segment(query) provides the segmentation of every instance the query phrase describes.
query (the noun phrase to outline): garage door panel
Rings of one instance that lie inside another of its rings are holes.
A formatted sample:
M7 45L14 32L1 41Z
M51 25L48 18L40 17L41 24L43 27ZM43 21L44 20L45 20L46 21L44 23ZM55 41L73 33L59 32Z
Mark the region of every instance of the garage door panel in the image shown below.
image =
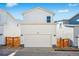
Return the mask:
M54 28L57 26L53 25L23 25L22 27L21 25L22 31L22 33L25 34L36 34L38 32L41 34L49 34L53 32L54 34L56 29Z
M24 46L27 47L51 47L51 35L26 35L23 37L27 39L24 39Z

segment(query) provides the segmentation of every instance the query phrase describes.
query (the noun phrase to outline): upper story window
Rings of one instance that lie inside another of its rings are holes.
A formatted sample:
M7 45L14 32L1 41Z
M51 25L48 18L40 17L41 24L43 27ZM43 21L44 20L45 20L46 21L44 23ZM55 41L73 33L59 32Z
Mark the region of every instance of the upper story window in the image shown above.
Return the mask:
M51 16L47 16L47 23L51 23Z

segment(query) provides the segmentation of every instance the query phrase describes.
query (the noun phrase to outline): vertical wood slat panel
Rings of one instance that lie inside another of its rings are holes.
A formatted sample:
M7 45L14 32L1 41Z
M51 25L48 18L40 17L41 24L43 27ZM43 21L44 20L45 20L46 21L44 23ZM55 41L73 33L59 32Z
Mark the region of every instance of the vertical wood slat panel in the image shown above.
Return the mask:
M5 40L5 45L8 47L17 47L17 49L20 45L20 37L6 37Z
M64 39L64 46L65 48L69 47L70 43L69 44L69 39Z
M14 37L14 47L16 48L20 46L20 38L18 37Z

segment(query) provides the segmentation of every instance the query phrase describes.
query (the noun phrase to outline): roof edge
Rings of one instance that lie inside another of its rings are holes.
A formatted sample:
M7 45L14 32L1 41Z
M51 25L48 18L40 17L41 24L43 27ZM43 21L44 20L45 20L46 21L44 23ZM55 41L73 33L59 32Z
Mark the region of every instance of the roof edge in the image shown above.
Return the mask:
M28 10L26 10L21 14L23 15L27 12L28 14L28 12L33 10L36 9L40 9L48 12L49 13L53 14L54 17L55 13L51 11L48 10L48 9L41 7L34 7L36 8L32 8Z

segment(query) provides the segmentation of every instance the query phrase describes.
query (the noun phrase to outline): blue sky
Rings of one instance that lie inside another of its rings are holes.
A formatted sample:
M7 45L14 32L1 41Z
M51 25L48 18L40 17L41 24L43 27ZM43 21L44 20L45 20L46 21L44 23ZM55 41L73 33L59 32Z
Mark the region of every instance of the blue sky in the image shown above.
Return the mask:
M20 20L21 18L22 20L22 13L27 10L32 9L30 8L40 7L44 8L55 13L54 19L57 20L68 19L75 15L75 14L79 13L79 4L75 3L71 4L72 3L0 3L0 9L2 9L12 14L15 18Z

